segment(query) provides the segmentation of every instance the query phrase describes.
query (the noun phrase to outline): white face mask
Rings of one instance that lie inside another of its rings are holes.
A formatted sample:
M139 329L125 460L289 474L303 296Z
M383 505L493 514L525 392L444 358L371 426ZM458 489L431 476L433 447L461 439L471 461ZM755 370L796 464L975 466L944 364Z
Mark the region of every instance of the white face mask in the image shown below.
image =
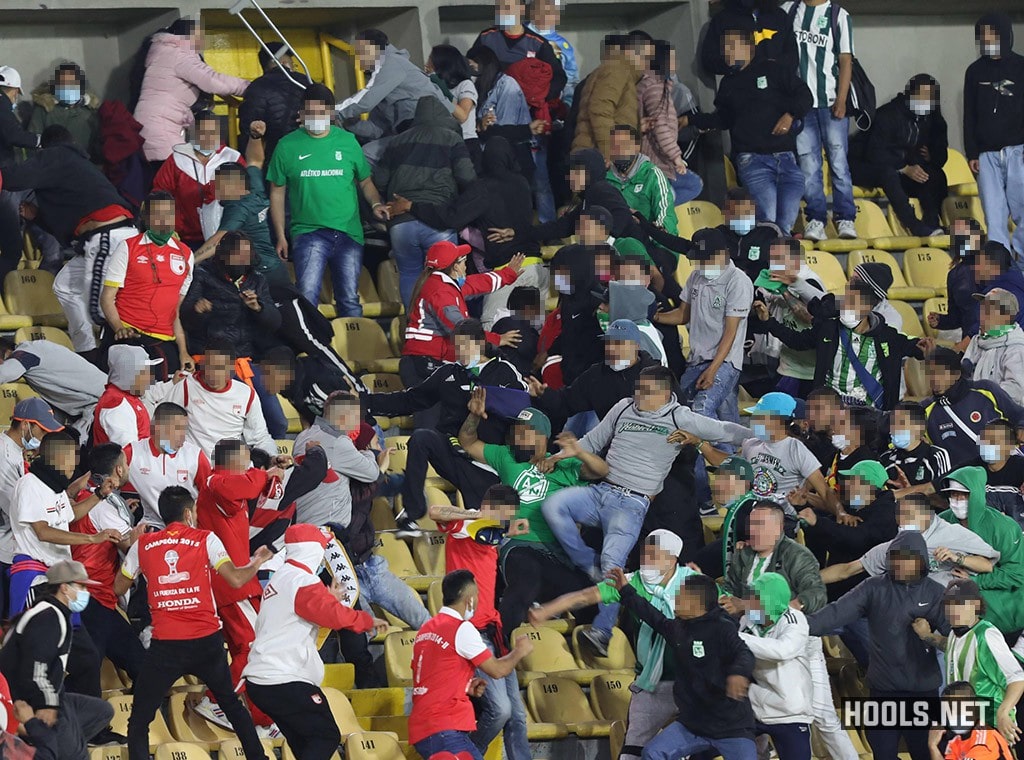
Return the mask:
M639 572L642 580L648 585L655 585L659 583L666 573L654 565L642 564L640 567Z
M916 524L909 524L905 525L899 525L898 528L899 531L907 531L920 532L920 527Z
M844 450L849 444L849 439L844 435L840 434L836 434L831 436L831 442L834 447L840 450Z
M852 329L856 327L861 321L861 319L855 310L841 310L839 318L841 323L846 327Z
M1000 450L998 446L994 444L981 444L979 447L979 452L982 460L988 463L993 463L1001 461Z
M308 117L304 119L304 126L307 131L312 134L320 134L326 132L330 129L331 121L329 117L318 118Z
M562 294L569 294L572 292L571 287L571 279L568 275L562 274L554 274L554 284L556 291Z
M496 26L502 29L508 29L516 26L519 22L519 18L513 14L497 14L495 18Z
M27 439L23 439L23 444L25 449L30 451L34 451L38 449L41 444L41 440L35 436L31 436Z
M610 361L606 361L606 365L614 371L617 372L621 372L631 367L632 365L632 361L627 359L618 359Z
M991 57L1000 56L1001 47L1000 43L996 42L997 43L981 44L980 49L983 56Z
M722 267L712 266L702 268L701 272L705 278L712 281L718 279L723 273L724 269Z
M965 496L949 496L949 505L951 510L959 521L967 518L969 499Z
M930 101L910 100L909 105L911 112L918 116L923 116L931 113L933 109Z
M475 607L467 607L467 608L464 614L464 620L469 621L474 616L475 612Z

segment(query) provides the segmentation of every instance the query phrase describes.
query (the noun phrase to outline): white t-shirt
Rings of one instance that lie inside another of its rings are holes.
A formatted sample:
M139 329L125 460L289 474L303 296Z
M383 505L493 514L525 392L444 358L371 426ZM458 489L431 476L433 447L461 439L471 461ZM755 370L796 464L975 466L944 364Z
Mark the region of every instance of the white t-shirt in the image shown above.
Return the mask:
M472 100L473 105L466 121L461 124L463 140L477 139L478 136L477 131L476 110L478 95L476 88L472 81L467 79L462 81L452 90L452 94L455 105L458 105L461 100L468 99Z
M54 544L40 540L31 524L38 522L44 522L56 529L68 531L70 523L74 521L74 512L66 492L55 493L36 476L30 473L23 476L16 484L11 499L11 516L16 553L25 555L51 566L59 561L72 559L71 546Z
M0 436L0 562L12 565L15 546L10 517L10 508L14 487L18 480L22 478L26 472L23 449L9 436L5 434Z
M781 440L769 443L753 438L745 440L741 447L742 456L751 464L754 474L751 490L757 497L779 501L785 501L790 491L801 486L809 476L819 469L820 464L803 442L795 438L788 436Z
M126 507L121 506L108 499L104 499L92 508L88 514L90 520L97 531L110 530L115 530L122 534L132 529L133 525L132 516Z

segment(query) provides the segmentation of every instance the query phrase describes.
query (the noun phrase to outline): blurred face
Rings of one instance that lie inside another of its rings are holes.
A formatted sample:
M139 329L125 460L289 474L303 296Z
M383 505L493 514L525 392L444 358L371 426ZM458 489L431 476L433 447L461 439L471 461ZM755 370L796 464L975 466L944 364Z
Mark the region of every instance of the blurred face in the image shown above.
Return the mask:
M153 382L153 377L152 368L148 366L143 366L136 375L130 390L135 396L142 396Z
M639 153L640 147L629 132L621 130L612 132L610 139L611 154L613 162L618 161L633 161Z
M609 366L620 370L631 366L636 363L638 354L638 345L631 341L627 341L605 340L604 345L605 362Z
M161 234L165 234L174 231L175 219L175 204L173 200L159 200L148 204L147 216L149 229Z
M171 449L177 450L181 448L184 443L186 437L188 426L188 418L184 416L174 416L167 420L154 424L153 437L161 444L166 441Z
M867 296L848 285L845 292L840 305L840 317L843 325L850 328L854 327L858 324L871 312L873 305Z
M809 425L811 430L828 433L835 427L839 410L837 403L833 399L824 397L810 400L806 406Z
M251 462L251 455L248 447L243 446L241 450L229 457L225 467L228 471L236 473L243 473L248 470Z
M653 578L656 573L662 581L671 573L674 573L678 564L677 557L653 544L645 543L642 550L641 561L641 572L646 571L649 578Z
M357 62L362 71L372 71L376 64L377 60L381 53L381 49L371 42L364 40L357 40L354 45Z
M224 263L230 266L250 266L252 262L253 251L251 242L246 239L240 239L237 245L229 249L223 259Z
M998 264L982 252L976 257L974 267L976 280L980 283L985 283L995 279L1000 275L1000 270Z
M1015 321L1015 315L1009 314L1004 315L1001 311L997 303L993 301L986 300L981 302L980 307L980 331L983 333L994 328L1011 324Z
M874 499L874 489L868 482L859 476L854 476L845 480L843 487L846 495L846 503L854 510L860 509L872 503Z
M685 620L698 618L704 615L707 608L702 594L695 590L688 590L685 583L680 589L676 596L675 603L675 613L678 618Z
M758 414L751 417L751 428L755 436L764 441L771 442L781 440L787 436L787 428L786 419L778 415L768 414Z
M979 451L984 462L991 464L1005 462L1017 446L1015 438L1008 432L1001 428L994 427L985 430L979 442Z
M909 432L910 440L912 444L920 441L924 434L924 427L916 423L908 412L904 410L896 410L893 414L891 428L891 434L904 431Z
M952 371L944 366L940 366L930 362L926 364L926 375L933 395L940 395L945 393L960 379L961 373Z
M555 30L560 22L560 9L555 3L548 0L533 3L531 16L533 25L537 30Z
M661 388L658 382L651 378L642 377L638 379L634 396L634 402L641 411L656 411L666 405L672 397L669 390Z
M743 35L730 33L725 35L723 39L723 56L728 66L735 69L744 67L750 62L753 56L753 49L749 39Z
M938 94L935 87L930 84L924 84L916 90L910 92L909 101L909 108L917 115L925 115L937 109L939 105Z
M1000 51L998 50L1001 41L997 30L992 25L981 25L977 38L984 54L991 55L993 50L997 56Z
M770 247L769 260L769 266L772 271L794 275L795 276L801 268L803 263L803 258L802 253L792 251L788 245L774 245Z
M612 272L612 254L606 249L596 251L594 258L594 267L595 275L599 282L606 284L611 280ZM605 242L606 238L603 238L600 242Z
M194 28L189 38L191 47L197 52L202 52L205 48L205 35L201 24L197 24Z
M221 390L227 387L231 380L234 369L234 361L229 355L207 352L204 357L203 368L202 372L204 381L207 386L215 390Z
M511 446L516 461L525 463L530 461L536 456L541 454L546 450L547 440L542 434L525 424L517 423L512 425L510 434Z
M220 125L218 121L209 119L198 122L195 126L195 142L204 150L215 150L220 147L221 143Z
M358 429L362 420L362 411L359 403L346 403L338 406L334 412L334 417L333 424L340 430L348 432Z
M734 219L745 218L756 218L756 207L752 201L744 200L728 200L724 209L723 214L727 222Z
M724 473L720 472L715 475L711 490L715 505L724 506L744 495L749 490L748 483L737 475L730 472Z
M650 283L651 278L649 270L642 264L629 261L620 263L618 267L617 277L618 281L624 284L629 284L640 285L647 287Z
M70 444L62 444L55 448L54 457L54 461L48 463L67 478L72 477L77 466L77 455L75 447Z
M921 573L920 560L912 553L901 551L889 553L889 572L893 579L900 582L908 582L913 581L919 578Z
M943 606L945 614L951 626L956 627L970 627L977 623L980 617L979 614L980 603L976 600L966 599L954 599L945 600Z
M580 215L577 225L577 234L580 240L581 244L588 246L596 246L606 242L608 238L608 232L601 223L586 215Z
M304 124L306 125L307 130L314 134L320 134L329 129L333 112L327 103L319 101L309 101L304 104L301 112ZM317 123L317 129L314 131L310 124ZM326 127L323 129L319 128L326 122Z
M568 176L568 182L570 189L573 193L582 193L586 186L587 180L587 173L585 169L580 167L570 169Z
M59 87L77 87L79 84L76 74L70 70L60 70L56 72L55 81L55 85Z
M783 523L782 516L775 510L755 509L751 512L749 525L750 533L750 546L757 552L767 552L773 549L783 534Z
M714 279L721 274L724 269L728 266L730 259L729 255L727 251L715 251L709 259L698 264L699 269L710 279Z
M468 336L458 335L454 337L454 345L456 356L456 361L463 366L472 368L478 365L484 359L484 342L479 342Z
M215 193L218 200L222 202L231 202L239 200L248 194L244 179L240 176L233 174L223 174L217 173L215 176Z
M918 506L916 500L905 499L898 502L896 515L898 526L903 529L910 529L919 531L923 531L927 528L931 521L931 516L924 505Z
M507 522L511 520L515 517L516 507L510 504L493 502L485 498L481 504L481 517L485 519L495 520L499 522Z
M289 386L294 379L292 371L287 367L268 364L262 365L263 379L264 386L269 393L275 394L280 393Z
M524 4L518 0L498 0L495 4L495 19L498 26L505 29L518 25L522 20L524 16Z

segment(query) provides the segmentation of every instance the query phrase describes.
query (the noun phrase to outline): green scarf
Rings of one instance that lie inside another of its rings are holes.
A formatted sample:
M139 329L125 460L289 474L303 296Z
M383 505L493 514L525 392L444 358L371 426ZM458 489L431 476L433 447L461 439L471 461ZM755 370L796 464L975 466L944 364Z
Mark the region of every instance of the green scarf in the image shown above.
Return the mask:
M637 657L642 666L642 670L636 681L639 688L652 693L660 682L663 669L663 659L666 642L663 637L655 633L652 627L645 623L641 623L637 641ZM656 585L648 585L641 577L639 572L634 574L630 582L642 596L649 596L649 603L669 619L675 618L674 602L679 589L684 579L696 573L688 567L679 566L666 586Z
M984 332L981 336L982 339L995 339L1003 337L1012 331L1016 325L1016 321L1007 325L998 326Z
M431 73L429 76L430 81L434 83L443 93L449 101L453 100L453 95L450 89L444 81L435 73Z
M165 246L174 234L174 229L166 233L160 233L154 230L150 229L146 233L146 234L150 240L158 246L161 247Z

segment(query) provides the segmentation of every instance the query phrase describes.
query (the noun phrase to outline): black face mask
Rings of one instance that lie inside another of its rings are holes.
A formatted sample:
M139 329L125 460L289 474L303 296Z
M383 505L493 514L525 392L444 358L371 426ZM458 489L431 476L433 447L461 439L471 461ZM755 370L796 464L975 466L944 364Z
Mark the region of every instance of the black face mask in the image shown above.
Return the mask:
M617 171L621 174L627 173L634 163L637 157L630 157L632 158L616 159L612 162Z
M969 235L955 234L951 236L951 242L950 251L952 254L961 258L969 253L974 253L971 243L971 239Z
M951 626L951 629L957 636L962 638L964 636L971 630L972 626Z
M515 445L512 445L511 448L515 461L519 463L529 463L534 457L536 453L534 449Z
M245 276L251 267L249 265L231 264L223 264L223 271L233 280L237 280Z

